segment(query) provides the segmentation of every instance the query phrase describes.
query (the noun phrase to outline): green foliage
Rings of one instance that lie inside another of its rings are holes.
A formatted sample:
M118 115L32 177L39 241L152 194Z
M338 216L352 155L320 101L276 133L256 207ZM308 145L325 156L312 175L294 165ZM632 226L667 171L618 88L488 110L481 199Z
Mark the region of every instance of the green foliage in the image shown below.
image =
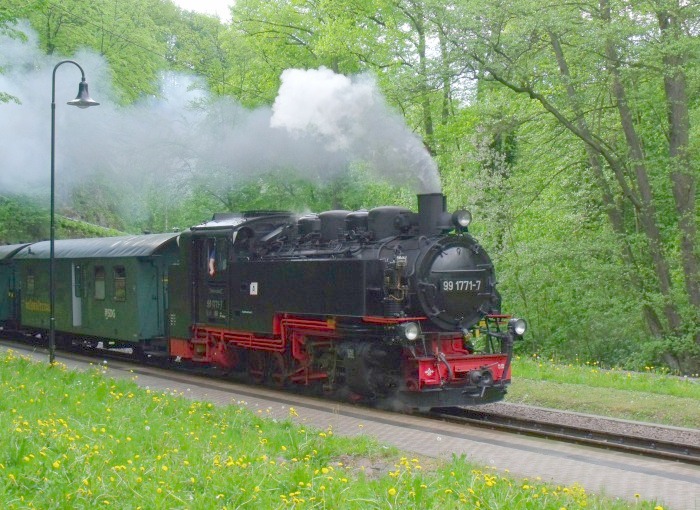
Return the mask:
M0 196L0 244L13 244L45 240L50 237L50 217L48 208L31 198L24 196L14 196L8 197ZM119 230L111 229L83 221L68 218L57 214L56 219L56 239L76 238L99 237L119 235L124 235Z
M0 243L11 244L40 240L49 238L49 216L48 209L42 208L32 200L26 197L6 197L0 196Z
M688 270L687 230L680 210L674 175L688 173L696 184L700 153L700 38L696 37L700 7L690 2L610 3L609 17L599 2L546 4L527 0L485 3L474 0L398 2L383 0L300 2L293 0L239 0L232 5L232 23L228 26L211 17L181 11L168 1L144 0L79 2L75 0L8 1L0 9L0 30L15 30L7 21L28 18L47 53L70 55L85 45L106 57L122 103L158 93L155 78L161 70L191 71L203 77L214 96L230 96L249 108L273 103L284 69L327 67L346 74L373 73L390 104L422 138L437 161L450 207L467 206L475 215L472 231L496 262L505 311L526 317L532 325L523 348L562 356L638 366L663 361L678 370L691 370L698 358L700 308L694 304L685 284L693 279ZM284 169L271 168L252 179L237 180L225 169L211 169L205 177L191 180L176 172L137 191L119 188L97 179L77 190L68 209L72 216L128 231L181 229L208 219L214 211L272 208L301 211L397 204L414 207L413 191L377 182L360 163L330 182L304 179ZM47 237L37 208L19 210L1 202L0 235L7 239ZM685 83L685 96L669 102L687 107L687 143L676 157L670 141L686 127L669 116L668 82ZM700 214L697 192L684 202L696 229ZM640 172L647 175L650 191L648 207L639 205ZM632 159L630 130L644 150L640 162ZM669 12L678 22L663 32L658 22ZM649 217L659 232L658 254L646 221ZM668 309L675 309L681 321L674 326ZM663 288L663 265L667 266L668 289ZM616 93L616 83L624 91L623 101ZM12 99L0 92L0 102ZM124 203L127 195L139 203ZM620 105L629 107L629 120Z

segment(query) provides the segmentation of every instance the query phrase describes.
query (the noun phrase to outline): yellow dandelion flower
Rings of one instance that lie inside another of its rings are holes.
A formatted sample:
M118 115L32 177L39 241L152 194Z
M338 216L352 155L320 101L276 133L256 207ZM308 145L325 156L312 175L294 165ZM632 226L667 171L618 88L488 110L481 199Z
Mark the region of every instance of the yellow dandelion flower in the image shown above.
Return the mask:
M396 495L396 489L392 487L388 490L388 494L392 496Z

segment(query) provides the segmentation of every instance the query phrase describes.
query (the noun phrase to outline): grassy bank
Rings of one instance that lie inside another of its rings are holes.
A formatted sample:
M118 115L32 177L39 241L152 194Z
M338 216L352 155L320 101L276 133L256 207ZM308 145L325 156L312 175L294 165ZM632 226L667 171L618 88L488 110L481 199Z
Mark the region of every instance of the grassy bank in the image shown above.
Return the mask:
M628 508L628 504L592 497L578 487L555 487L535 481L513 479L459 459L444 463L428 463L382 447L370 438L347 439L335 436L331 430L312 430L289 421L268 421L240 406L217 407L203 402L194 402L172 394L156 393L139 388L132 381L112 380L99 370L83 374L35 363L9 354L0 359L0 498L5 508L191 508L195 509L251 507L260 508L502 508L515 509ZM638 501L634 508L655 508L652 503ZM290 417L297 413L290 407Z
M513 381L506 401L641 421L692 428L697 428L700 423L700 382L696 379L674 377L649 367L646 373L640 373L621 370L604 370L594 365L565 365L533 356L528 358L518 357L513 361Z

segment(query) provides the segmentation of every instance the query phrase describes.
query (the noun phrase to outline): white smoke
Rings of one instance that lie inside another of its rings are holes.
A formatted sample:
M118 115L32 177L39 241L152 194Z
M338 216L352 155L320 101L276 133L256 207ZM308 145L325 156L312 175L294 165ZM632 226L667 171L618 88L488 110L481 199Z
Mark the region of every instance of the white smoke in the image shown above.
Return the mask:
M290 69L283 72L281 79L282 83L273 107L271 126L285 128L296 135L297 139L310 137L318 139L327 151L344 153L348 160L360 159L371 163L378 174L395 182L403 184L418 180L421 192L440 192L440 182L437 166L428 153L419 137L410 131L401 117L390 109L383 98L373 77L366 74L351 79L323 67L317 70Z
M203 92L196 78L170 73L161 77L160 96L146 98L129 107L120 106L112 94L109 66L93 52L81 51L73 57L84 68L92 97L102 105L82 110L64 104L76 96L81 73L71 63L59 67L56 77L56 171L58 196L67 199L74 185L97 174L120 185L135 203L145 187L179 190L199 181L215 188L235 187L237 182L280 168L306 178L325 179L343 174L354 161L366 161L377 176L402 186L412 185L421 192L440 190L436 168L418 137L408 130L399 115L390 111L373 81L365 75L352 80L323 68L316 71L289 70L283 74L283 82L273 108L246 109L229 99L216 99ZM47 194L50 163L50 130L51 74L60 57L43 55L38 47L36 34L24 26L27 42L0 36L0 91L16 96L22 104L0 103L0 192Z

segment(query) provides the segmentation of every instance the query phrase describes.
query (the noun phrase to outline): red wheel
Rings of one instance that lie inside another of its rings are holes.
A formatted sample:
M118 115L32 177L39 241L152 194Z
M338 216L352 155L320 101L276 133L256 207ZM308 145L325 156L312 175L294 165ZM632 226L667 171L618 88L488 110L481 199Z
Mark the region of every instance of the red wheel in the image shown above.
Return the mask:
M279 388L282 388L286 386L288 382L288 372L287 361L282 353L275 352L270 354L269 360L270 372L270 379L273 385Z

